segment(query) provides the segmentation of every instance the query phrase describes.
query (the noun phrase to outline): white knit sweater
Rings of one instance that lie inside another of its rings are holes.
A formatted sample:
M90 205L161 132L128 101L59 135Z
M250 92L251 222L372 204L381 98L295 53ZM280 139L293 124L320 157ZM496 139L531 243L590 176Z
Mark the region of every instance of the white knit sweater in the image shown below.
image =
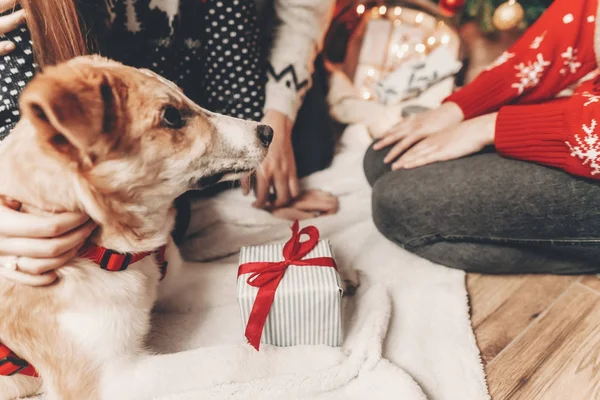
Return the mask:
M270 55L270 65L266 90L265 110L270 109L284 112L293 122L301 105L305 94L312 84L311 76L313 72L315 57L322 49L325 34L329 26L332 17L335 0L257 0L257 3L273 2L279 24L275 28L273 45ZM264 10L264 4L259 4L259 10Z

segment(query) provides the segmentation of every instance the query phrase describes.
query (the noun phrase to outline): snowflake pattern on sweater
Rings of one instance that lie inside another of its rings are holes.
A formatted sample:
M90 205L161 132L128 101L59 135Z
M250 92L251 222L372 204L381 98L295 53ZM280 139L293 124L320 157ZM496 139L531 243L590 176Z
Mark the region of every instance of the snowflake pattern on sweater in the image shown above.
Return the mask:
M583 123L582 128L586 135L584 138L580 138L580 135L573 135L577 144L575 146L568 141L566 143L569 148L570 148L572 157L576 157L582 160L584 165L588 165L591 169L591 175L595 175L600 174L600 143L598 135L595 133L597 126L597 122L594 118L589 126Z
M584 107L586 107L592 104L600 102L600 95L598 95L592 94L586 91L582 93L582 96L588 99L584 104Z
M545 30L543 34L536 37L531 44L529 48L532 49L539 49L547 33Z
M499 66L504 64L509 60L515 56L515 54L514 53L510 53L505 51L502 55L497 58L486 70L491 70Z
M544 60L543 55L544 54L538 53L535 61L530 61L526 64L522 62L514 67L517 71L516 77L520 80L511 86L512 87L517 89L519 95L523 93L526 88L534 87L538 85L543 75L545 68L551 65L551 62Z
M578 60L577 54L578 50L573 48L574 47L569 46L566 51L561 54L561 56L564 60L563 67L560 71L561 75L566 75L568 72L572 74L576 73L577 71L582 65Z

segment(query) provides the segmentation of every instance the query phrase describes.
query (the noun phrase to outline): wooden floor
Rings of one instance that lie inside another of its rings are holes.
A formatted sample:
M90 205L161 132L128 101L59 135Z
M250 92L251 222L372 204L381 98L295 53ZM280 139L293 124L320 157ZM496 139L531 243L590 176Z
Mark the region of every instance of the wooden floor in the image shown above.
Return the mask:
M591 400L600 399L600 278L596 276L582 277L538 276L486 276L471 273L466 280L470 296L473 326L486 371L489 388L493 400Z

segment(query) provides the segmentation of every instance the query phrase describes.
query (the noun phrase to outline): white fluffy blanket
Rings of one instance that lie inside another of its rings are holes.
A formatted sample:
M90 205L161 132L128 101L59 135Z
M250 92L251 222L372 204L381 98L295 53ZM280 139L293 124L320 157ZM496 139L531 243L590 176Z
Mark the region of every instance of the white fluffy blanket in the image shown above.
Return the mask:
M362 171L362 157L370 141L364 128L352 125L345 133L338 153L331 168L306 178L303 185L330 191L340 197L339 214L302 223L316 225L324 238L331 240L338 266L360 270L361 284L356 296L345 301L345 342L343 347L307 346L281 348L263 345L259 353L245 343L236 297L237 252L241 246L287 240L290 233L288 222L276 219L269 214L251 207L252 198L242 196L240 190L227 191L214 198L196 202L190 235L182 250L189 262L184 271L186 284L169 306L170 312L156 312L151 344L159 351L172 352L201 347L205 353L206 372L197 378L202 390L191 393L175 393L168 400L207 399L333 399L480 400L489 399L482 367L470 323L464 273L434 265L395 246L378 233L371 221L370 190Z

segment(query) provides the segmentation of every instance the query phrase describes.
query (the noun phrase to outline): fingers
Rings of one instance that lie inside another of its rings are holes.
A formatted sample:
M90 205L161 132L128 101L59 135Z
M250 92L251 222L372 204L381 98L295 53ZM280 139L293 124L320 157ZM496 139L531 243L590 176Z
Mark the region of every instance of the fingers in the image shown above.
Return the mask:
M60 256L54 258L44 259L39 258L19 257L18 262L18 270L24 273L32 275L41 275L54 270L63 266L70 260L76 256L83 243L81 245L68 251Z
M437 162L445 161L449 160L448 155L441 151L436 151L417 159L405 163L403 167L405 169L411 169L423 166Z
M389 134L402 132L414 130L415 126L416 115L411 115L411 116L404 118L403 118L391 128L389 129L387 133Z
M295 201L293 203L291 207L305 211L318 212L321 214L332 214L336 213L339 207L339 202L337 197L328 193L320 191L308 191Z
M10 53L15 50L16 46L13 42L9 41L0 41L0 56L4 56Z
M400 131L398 132L394 131L394 132L388 134L373 145L373 149L377 151L378 151L395 143L400 140L405 136L405 132L404 131Z
M0 17L0 34L5 34L14 30L21 25L25 23L26 19L25 12L24 10L19 10L10 14Z
M438 151L440 147L435 144L431 143L426 139L413 147L401 156L397 161L393 163L391 169L396 170L403 168L404 166L429 155L434 152Z
M293 176L289 178L289 183L290 193L293 199L297 198L300 194L300 187L299 182L296 171L294 171Z
M30 286L46 286L51 284L58 278L57 274L53 271L40 275L32 275L18 271L8 270L9 269L0 268L0 276L4 277L14 282Z
M88 221L85 225L60 236L50 239L28 238L19 238L7 237L0 241L0 253L5 254L16 254L24 257L39 258L58 258L63 254L81 245L89 236L92 233L96 226L92 221Z
M284 176L280 175L274 177L274 184L276 196L274 204L276 208L282 207L286 205L290 202L292 198L290 192L288 176Z
M254 207L259 208L264 208L268 205L271 182L271 176L267 176L266 173L259 173L256 177L255 187L256 195L256 200L253 204Z
M406 153L396 162L392 166L392 170L407 169L411 169L442 161L446 161L451 158L447 150L435 143L430 143L423 141L411 149Z
M328 193L317 190L311 190L304 193L288 207L285 207L273 210L272 214L279 218L290 220L302 220L314 218L324 215L328 215L336 213L338 209L338 198Z
M389 164L393 161L404 152L409 149L412 145L419 141L423 139L423 136L419 135L412 135L406 137L398 142L387 154L383 160L385 164Z
M373 149L377 151L389 146L405 137L405 136L418 133L417 125L414 117L409 117L401 121L389 130L383 138L373 145Z
M274 205L276 207L282 207L287 205L300 194L300 190L296 170L295 161L291 160L287 165L276 171L273 179L276 193L276 199Z
M18 212L13 209L0 206L0 220L3 222L0 225L0 236L11 237L38 238L51 238L60 236L79 227L88 221L89 217L83 214L73 213L64 213L42 216Z

